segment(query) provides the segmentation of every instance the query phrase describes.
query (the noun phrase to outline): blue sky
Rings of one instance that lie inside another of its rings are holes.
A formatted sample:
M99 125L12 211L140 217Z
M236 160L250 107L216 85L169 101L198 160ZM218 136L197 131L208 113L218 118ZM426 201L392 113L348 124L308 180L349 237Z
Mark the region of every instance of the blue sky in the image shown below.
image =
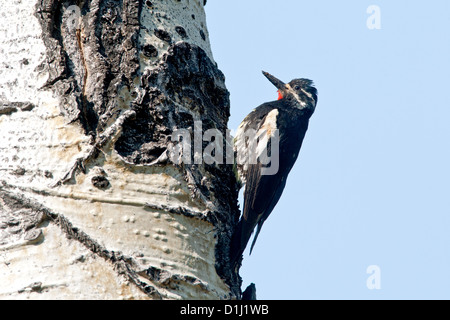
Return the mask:
M258 299L450 299L450 73L450 2L446 0L420 1L332 1L268 0L226 1L210 0L205 7L214 57L227 79L226 84L231 94L231 117L229 127L235 130L242 119L254 108L264 102L276 99L276 89L261 75L261 70L268 71L286 82L294 78L306 77L314 80L319 93L319 102L304 143L299 159L289 177L286 189L279 203L265 224L251 257L246 253L241 273L245 286L252 282L256 283ZM375 264L381 268L381 290L368 290L366 268ZM366 11L370 5L377 5L381 11L381 30L368 30L366 22L370 15Z

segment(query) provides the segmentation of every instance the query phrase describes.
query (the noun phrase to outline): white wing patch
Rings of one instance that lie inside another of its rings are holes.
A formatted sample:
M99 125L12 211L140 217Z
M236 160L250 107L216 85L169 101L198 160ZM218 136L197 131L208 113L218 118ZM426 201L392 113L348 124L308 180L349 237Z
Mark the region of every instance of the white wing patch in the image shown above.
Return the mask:
M277 129L277 117L279 113L277 109L274 109L267 115L261 127L257 133L258 142L256 152L257 158L259 158L267 148L270 137L271 139L274 135L274 133Z
M305 96L306 94L313 102L315 108L317 102L316 101L311 93L308 92L302 88L303 89L301 89L304 94L305 92Z
M269 140L273 137L277 129L277 119L279 112L276 108L268 113L258 131L247 127L248 123L244 120L238 128L236 135L234 149L235 147L237 165L241 182L245 185L246 179L246 174L249 164L256 164L260 156L267 153L267 148Z
M278 129L277 126L277 118L279 113L278 109L275 109L268 113L268 114L265 119L263 124L258 132L258 136L259 136L261 131L267 131L267 135L271 137L273 137L273 135L274 131Z

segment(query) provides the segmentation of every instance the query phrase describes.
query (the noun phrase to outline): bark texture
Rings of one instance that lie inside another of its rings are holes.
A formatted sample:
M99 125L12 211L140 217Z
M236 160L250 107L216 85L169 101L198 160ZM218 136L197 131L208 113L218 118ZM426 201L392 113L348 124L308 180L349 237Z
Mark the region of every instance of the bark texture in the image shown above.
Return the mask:
M87 0L83 1L37 0L14 0L1 7L0 38L0 228L0 298L131 299L231 299L240 297L241 280L229 262L229 244L233 228L239 217L237 202L238 188L231 165L173 164L168 156L172 132L177 129L189 129L194 136L194 122L201 121L203 131L214 128L226 135L230 104L224 76L218 69L211 53L202 0L141 1L135 0Z

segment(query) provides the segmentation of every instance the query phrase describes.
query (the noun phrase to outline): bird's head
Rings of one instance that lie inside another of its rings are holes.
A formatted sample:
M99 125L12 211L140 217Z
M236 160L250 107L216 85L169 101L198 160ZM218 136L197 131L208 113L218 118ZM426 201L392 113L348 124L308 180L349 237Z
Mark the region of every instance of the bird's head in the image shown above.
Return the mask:
M263 71L263 74L267 77L270 82L278 88L279 100L286 99L292 103L296 107L302 110L304 109L308 109L314 113L318 98L318 94L317 90L314 86L313 81L306 79L295 79L290 82L286 84L272 75L268 73Z

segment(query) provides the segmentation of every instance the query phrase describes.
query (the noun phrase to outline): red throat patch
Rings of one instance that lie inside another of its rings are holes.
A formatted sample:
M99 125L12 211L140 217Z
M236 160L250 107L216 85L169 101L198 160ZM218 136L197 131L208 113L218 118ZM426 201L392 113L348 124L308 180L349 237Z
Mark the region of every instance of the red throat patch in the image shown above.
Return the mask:
M277 93L278 91L278 100L279 100L283 99L283 97L280 91L278 89Z

